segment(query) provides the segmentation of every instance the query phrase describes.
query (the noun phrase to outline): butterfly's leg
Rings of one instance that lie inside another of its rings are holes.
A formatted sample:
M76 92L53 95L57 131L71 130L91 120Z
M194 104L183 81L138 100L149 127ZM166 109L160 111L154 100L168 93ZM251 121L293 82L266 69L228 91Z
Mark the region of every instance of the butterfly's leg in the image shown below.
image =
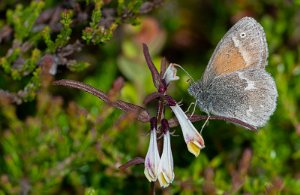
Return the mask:
M197 103L197 99L196 101L191 103L188 108L185 112L186 114L190 109L192 105L194 105L193 110L190 116L191 117L192 117L195 111Z
M202 133L202 131L207 123L210 117L210 115L208 115L208 116L201 128L200 133L201 135Z

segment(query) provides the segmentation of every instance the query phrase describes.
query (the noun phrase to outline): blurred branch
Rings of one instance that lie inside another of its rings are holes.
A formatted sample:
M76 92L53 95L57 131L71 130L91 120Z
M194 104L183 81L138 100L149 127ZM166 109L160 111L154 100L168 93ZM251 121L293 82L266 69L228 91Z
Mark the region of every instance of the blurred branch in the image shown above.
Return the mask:
M101 91L91 86L78 81L68 80L63 79L63 80L54 81L53 84L56 85L60 85L79 89L87 92L95 96L96 96L111 106L119 109L125 112L129 113L133 113L135 114L137 119L142 122L148 122L150 119L149 113L142 107L120 100L112 101L109 99L108 95Z
M238 193L239 189L240 190L244 183L248 172L250 167L253 156L252 150L248 148L249 149L245 149L242 155L242 157L240 161L239 162L239 166L237 169L233 170L231 174L232 176L232 186L231 193Z
M119 169L124 171L125 170L131 166L134 166L135 165L144 163L144 158L140 157L137 157L135 158L131 160L130 160L124 164L119 167Z

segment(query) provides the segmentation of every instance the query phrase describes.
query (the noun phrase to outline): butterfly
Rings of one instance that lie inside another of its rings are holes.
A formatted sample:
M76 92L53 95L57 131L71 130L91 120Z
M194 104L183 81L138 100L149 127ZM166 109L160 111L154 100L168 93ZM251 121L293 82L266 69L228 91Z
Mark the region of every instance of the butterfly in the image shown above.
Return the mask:
M267 64L268 52L268 48L264 31L262 26L254 19L250 17L244 17L235 24L224 36L218 44L211 57L202 77L199 81L193 82L187 90L195 98L200 109L208 114L238 119L255 127L263 127L275 110L278 94L274 80L270 74L265 69Z

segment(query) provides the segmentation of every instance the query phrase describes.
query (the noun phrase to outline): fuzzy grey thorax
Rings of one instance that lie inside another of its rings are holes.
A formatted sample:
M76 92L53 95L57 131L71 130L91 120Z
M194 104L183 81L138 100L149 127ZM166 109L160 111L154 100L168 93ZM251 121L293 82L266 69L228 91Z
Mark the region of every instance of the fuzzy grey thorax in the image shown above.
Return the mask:
M209 104L207 104L208 99L209 95L208 93L207 95L207 86L203 84L202 80L192 83L188 89L189 94L195 98L198 104L198 105L203 112L209 113Z

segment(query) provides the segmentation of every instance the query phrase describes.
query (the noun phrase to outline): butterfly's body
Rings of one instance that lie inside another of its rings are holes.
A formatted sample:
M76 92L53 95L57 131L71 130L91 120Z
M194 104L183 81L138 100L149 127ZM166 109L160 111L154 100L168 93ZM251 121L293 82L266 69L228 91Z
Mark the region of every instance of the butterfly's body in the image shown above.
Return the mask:
M264 32L262 28L254 19L246 17L242 19L228 31L215 50L201 79L190 86L189 93L196 98L199 106L202 111L216 115L234 118L238 119L256 127L261 127L266 123L276 108L277 92L276 86L274 81L270 74L265 71L265 67L267 64L268 53L266 40Z

